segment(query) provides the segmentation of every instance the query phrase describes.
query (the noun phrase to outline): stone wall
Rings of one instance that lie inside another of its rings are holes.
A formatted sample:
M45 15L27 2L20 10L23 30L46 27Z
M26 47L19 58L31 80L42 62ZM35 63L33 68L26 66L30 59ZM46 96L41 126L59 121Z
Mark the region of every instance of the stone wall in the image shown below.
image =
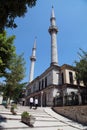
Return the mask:
M81 123L87 125L87 106L68 106L64 107L54 107L53 110L62 115L76 121Z

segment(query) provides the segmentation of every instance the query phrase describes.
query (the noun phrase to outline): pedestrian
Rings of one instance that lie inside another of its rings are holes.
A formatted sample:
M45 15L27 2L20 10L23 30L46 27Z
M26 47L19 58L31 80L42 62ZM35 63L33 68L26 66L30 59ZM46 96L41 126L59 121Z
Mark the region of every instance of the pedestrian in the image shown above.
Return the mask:
M30 110L33 106L33 97L31 97L30 100Z
M38 105L38 99L36 97L34 102L35 106L35 109L37 109Z

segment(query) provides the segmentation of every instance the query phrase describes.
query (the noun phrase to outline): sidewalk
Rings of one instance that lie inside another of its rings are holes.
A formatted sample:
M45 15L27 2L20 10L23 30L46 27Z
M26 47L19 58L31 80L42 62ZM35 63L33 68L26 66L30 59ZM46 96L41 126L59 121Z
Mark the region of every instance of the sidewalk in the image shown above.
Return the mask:
M73 121L66 118L57 114L50 109L52 108L40 108L39 106L39 108L35 110L33 109L29 109L29 107L25 106L18 106L17 113L17 115L12 115L12 112L11 114L10 109L7 109L2 106L0 106L0 130L17 130L15 129L22 130L28 130L32 129L37 130L59 130L57 129L64 130L87 130L87 126L83 126L80 124L73 122ZM30 127L21 122L21 114L23 111L27 111L34 116L35 116L36 120L33 128Z
M50 115L58 120L67 124L70 126L71 126L75 128L83 130L87 130L87 126L85 126L72 120L62 116L54 112L52 109L46 108L45 111Z

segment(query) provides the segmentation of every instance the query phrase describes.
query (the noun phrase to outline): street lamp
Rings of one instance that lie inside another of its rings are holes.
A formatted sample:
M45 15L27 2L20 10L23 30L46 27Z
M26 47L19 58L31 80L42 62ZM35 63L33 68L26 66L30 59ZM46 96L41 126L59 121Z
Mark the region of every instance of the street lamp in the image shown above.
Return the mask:
M41 107L43 107L43 91L41 91Z

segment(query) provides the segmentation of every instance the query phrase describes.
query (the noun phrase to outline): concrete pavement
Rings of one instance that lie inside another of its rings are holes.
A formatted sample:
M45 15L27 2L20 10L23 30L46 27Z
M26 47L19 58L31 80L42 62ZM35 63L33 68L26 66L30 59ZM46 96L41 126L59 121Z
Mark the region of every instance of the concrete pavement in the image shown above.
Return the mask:
M36 109L29 109L29 107L25 106L18 106L17 111L17 115L12 115L12 112L11 114L10 109L7 109L2 106L0 106L0 130L27 130L33 129L36 130L87 130L87 126L82 126L84 125L75 122L64 117L60 115L55 113L55 112L51 110L53 109L46 107L48 108L40 108L40 107L35 110ZM36 117L36 120L33 128L32 128L21 122L21 114L23 111L27 111L31 114Z

